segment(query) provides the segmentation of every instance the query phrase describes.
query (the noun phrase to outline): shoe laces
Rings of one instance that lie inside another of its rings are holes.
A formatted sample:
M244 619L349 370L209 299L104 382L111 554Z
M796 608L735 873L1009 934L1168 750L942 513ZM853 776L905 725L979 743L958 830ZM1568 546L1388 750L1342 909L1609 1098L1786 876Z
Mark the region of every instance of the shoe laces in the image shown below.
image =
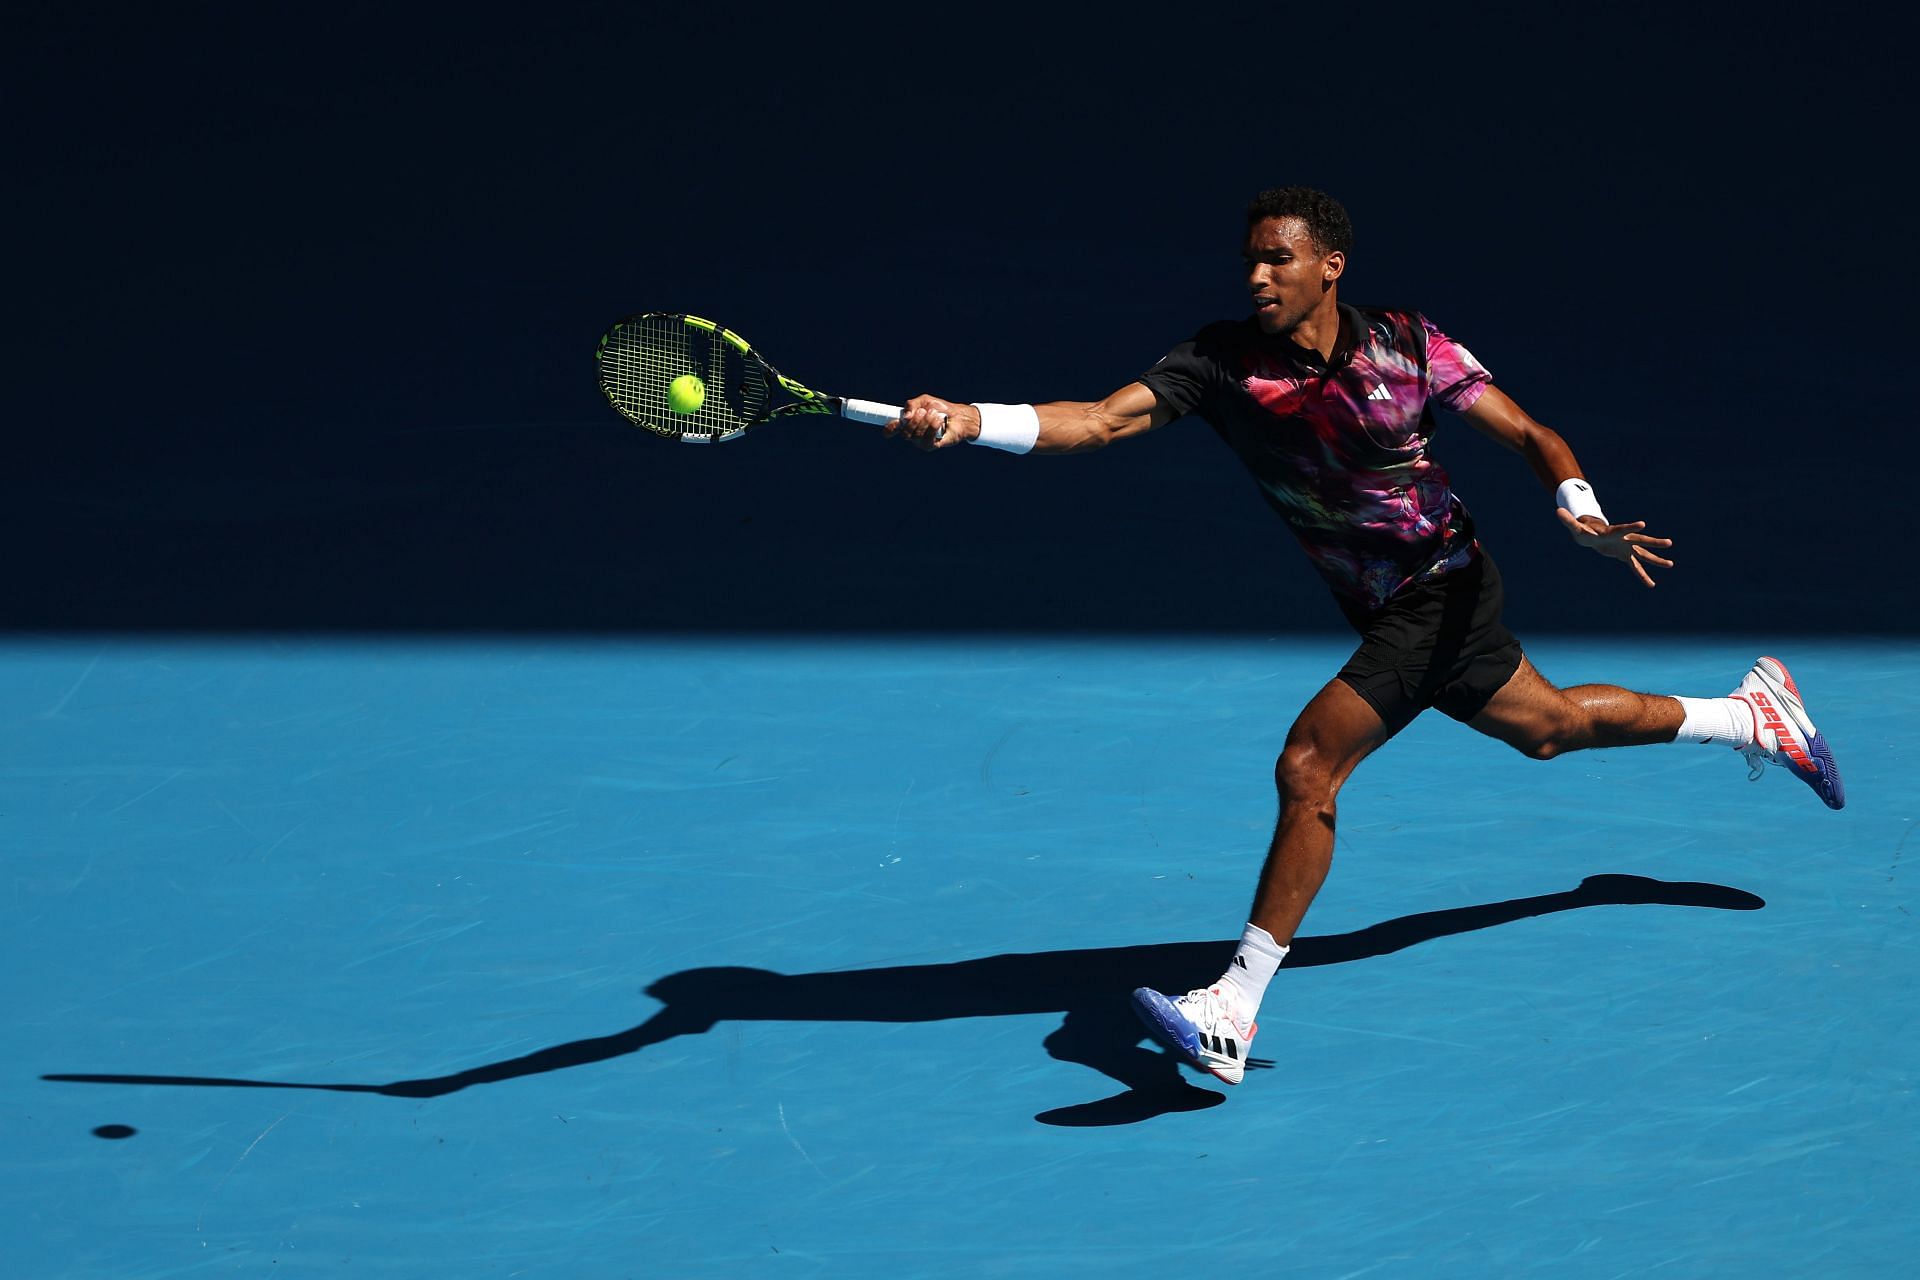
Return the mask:
M1749 745L1736 749L1746 762L1749 768L1748 781L1756 781L1762 777L1767 766L1779 764L1774 752L1762 744L1761 737L1768 730L1747 694L1748 682L1757 680L1757 674L1750 674L1734 692L1731 697L1745 704L1754 721L1754 739Z
M1227 995L1216 987L1192 989L1184 998L1208 1029L1224 1021L1239 1030L1244 1026L1241 1020L1234 1016L1233 1003Z

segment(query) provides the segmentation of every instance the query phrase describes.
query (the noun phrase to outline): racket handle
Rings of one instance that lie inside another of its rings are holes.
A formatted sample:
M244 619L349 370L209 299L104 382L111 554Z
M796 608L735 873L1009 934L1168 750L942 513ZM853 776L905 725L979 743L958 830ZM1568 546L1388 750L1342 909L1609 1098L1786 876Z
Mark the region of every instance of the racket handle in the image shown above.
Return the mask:
M852 398L843 398L839 411L842 416L855 421L875 425L882 425L900 417L903 411L902 407Z
M842 398L839 411L842 416L855 421L875 425L882 425L900 417L904 411L902 407L850 398ZM947 429L944 422L935 435L936 440L944 439Z

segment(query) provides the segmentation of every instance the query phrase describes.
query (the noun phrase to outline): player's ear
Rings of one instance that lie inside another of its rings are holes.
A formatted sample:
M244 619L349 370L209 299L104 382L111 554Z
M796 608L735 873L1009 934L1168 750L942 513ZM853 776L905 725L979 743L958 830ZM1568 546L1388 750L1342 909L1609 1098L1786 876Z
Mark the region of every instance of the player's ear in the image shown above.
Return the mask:
M1330 284L1341 276L1344 270L1345 260L1343 251L1335 250L1324 257L1323 262L1323 283Z

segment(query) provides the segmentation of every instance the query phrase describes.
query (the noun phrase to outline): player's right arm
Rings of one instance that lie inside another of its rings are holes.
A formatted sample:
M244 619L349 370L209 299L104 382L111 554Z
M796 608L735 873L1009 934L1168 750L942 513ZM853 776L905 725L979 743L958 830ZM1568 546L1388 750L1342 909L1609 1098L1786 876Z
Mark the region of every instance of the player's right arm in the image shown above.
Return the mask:
M1040 429L1031 452L1038 454L1066 454L1090 451L1161 426L1179 416L1143 383L1134 381L1096 402L1057 401L1033 405ZM884 427L888 436L900 435L926 451L972 443L980 435L980 414L974 405L922 394L908 401L900 418Z

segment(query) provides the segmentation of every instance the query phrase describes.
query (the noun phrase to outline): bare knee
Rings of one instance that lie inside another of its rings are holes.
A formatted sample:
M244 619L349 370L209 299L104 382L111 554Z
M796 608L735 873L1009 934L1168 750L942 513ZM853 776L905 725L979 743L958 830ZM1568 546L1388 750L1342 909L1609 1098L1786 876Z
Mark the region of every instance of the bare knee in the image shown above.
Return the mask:
M1331 819L1340 782L1332 761L1309 741L1289 741L1276 763L1275 778L1284 812L1313 811Z
M1530 759L1545 761L1591 745L1592 733L1591 718L1585 715L1580 708L1569 701L1557 709L1558 714L1540 719L1505 736L1506 741Z
M1561 740L1553 737L1545 737L1536 739L1513 742L1513 746L1529 759L1541 761L1551 760L1564 753L1567 749Z
M1470 721L1472 727L1503 742L1530 759L1545 761L1591 745L1592 719L1581 707L1555 689L1550 696L1536 697L1521 705L1496 709L1492 707Z
M1360 762L1391 735L1376 711L1348 686L1336 678L1308 704L1290 730L1275 769L1275 782L1281 798L1281 823L1315 817L1331 829L1334 817L1335 797L1342 784Z
M1476 730L1501 741L1533 760L1550 760L1570 752L1602 744L1598 737L1599 705L1589 695L1593 688L1587 685L1566 691L1551 684L1524 659L1510 680L1469 723Z

